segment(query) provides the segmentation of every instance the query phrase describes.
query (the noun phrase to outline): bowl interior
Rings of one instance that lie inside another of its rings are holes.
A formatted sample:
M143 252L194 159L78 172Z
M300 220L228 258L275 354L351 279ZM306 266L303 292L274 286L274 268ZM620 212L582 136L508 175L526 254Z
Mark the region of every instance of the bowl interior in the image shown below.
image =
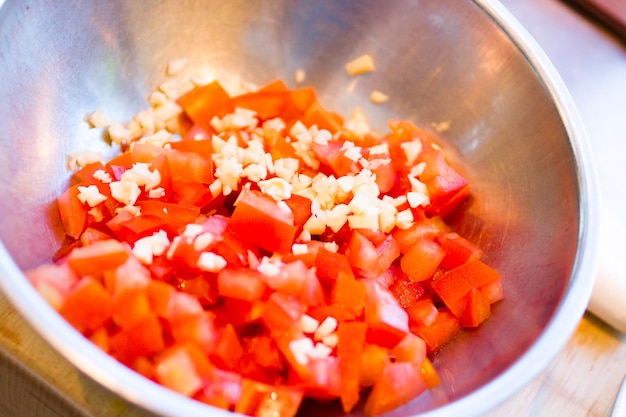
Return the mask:
M246 81L261 85L280 77L293 87L296 68L306 70L306 84L314 86L326 107L347 115L360 106L376 129L384 132L389 118L406 118L427 129L434 123L451 121L442 141L458 155L472 186L472 196L450 220L459 232L485 249L485 260L503 273L506 299L495 306L494 316L478 330L465 332L434 359L444 384L394 414L425 412L468 396L507 372L544 333L568 292L580 244L581 197L578 165L568 132L552 94L524 54L502 27L474 2L461 0L380 2L290 1L165 1L50 2L36 1L7 1L0 10L0 202L0 239L4 247L1 262L28 269L44 261L58 248L63 238L54 200L68 184L67 154L87 149L98 150L111 157L117 152L103 141L99 130L89 130L83 119L85 114L99 108L112 119L126 121L146 106L146 97L165 77L165 67L170 59L189 58L193 70L216 78L232 89ZM376 72L354 78L345 74L344 63L366 52L375 56ZM24 277L8 275L3 267L2 287L14 301L19 297L31 297L30 303L43 303L33 294L18 293L13 283ZM367 97L374 88L390 95L389 103L374 106ZM516 387L500 387L498 401ZM337 409L326 406L326 415L340 414ZM319 408L310 408L310 415L319 415ZM557 344L566 338L555 334Z

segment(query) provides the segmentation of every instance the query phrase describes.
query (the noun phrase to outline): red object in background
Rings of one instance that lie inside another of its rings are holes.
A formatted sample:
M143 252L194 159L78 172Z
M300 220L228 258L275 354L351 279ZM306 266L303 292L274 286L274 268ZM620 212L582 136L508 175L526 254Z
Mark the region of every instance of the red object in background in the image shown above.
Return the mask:
M574 5L595 17L597 19L603 24L626 41L626 3L622 0L563 0L566 2Z

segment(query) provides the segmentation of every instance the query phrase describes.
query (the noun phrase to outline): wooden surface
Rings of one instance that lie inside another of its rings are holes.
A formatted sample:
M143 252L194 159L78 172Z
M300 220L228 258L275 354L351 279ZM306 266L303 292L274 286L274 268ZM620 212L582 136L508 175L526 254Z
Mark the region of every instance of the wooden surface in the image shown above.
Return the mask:
M607 204L618 208L626 205L626 191L615 187L615 178L624 178L626 174L626 126L623 119L626 109L626 54L623 43L558 0L501 0L530 32L551 59L569 88L587 127L598 162L602 190ZM127 417L147 417L147 413L137 409L104 390L78 372L39 338L0 295L0 417L96 416ZM550 366L525 388L490 413L485 417L586 417L590 416L609 417L612 404L626 370L626 338L588 314L580 323L576 332Z

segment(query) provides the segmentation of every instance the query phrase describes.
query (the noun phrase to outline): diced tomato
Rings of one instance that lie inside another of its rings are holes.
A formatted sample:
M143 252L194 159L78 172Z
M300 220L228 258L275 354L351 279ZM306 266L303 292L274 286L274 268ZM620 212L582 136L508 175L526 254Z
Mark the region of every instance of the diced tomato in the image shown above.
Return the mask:
M313 103L317 101L315 90L311 87L306 87L304 88L291 90L291 98L295 106L302 115L305 111L310 108Z
M266 417L281 416L290 417L294 416L299 408L303 398L303 394L302 390L295 387L279 386L281 387L272 386L247 379L243 379L241 395L235 406L235 412L257 417Z
M164 228L174 233L189 223L193 223L200 214L199 208L190 205L167 203L156 200L144 200L138 202L137 206L141 208L141 217L149 216L153 216L161 219L163 224L168 225Z
M442 248L446 253L440 265L443 269L449 270L459 266L468 261L479 259L482 255L482 250L470 241L460 236L456 233L451 232L441 236L438 240Z
M442 382L435 368L429 358L425 358L422 364L421 370L422 376L428 388L433 388L437 386Z
M131 168L133 163L133 158L131 153L125 152L115 157L108 162L106 166L113 175L113 179L118 182L121 178L121 175L127 170Z
M66 234L75 239L79 238L85 227L88 209L86 205L81 202L78 197L79 193L78 187L81 185L77 184L67 189L57 200L61 221Z
M172 183L173 199L175 202L184 206L193 206L203 208L213 201L215 198L209 188L204 184L187 181L176 181Z
M359 382L362 387L370 387L376 383L381 377L387 365L391 363L389 356L388 350L379 346L367 344L365 345L360 359L359 376Z
M176 345L168 349L157 358L155 363L156 377L159 383L184 395L191 396L203 388L204 383L203 379L210 374L213 368L199 349L193 344L188 343Z
M340 397L344 412L350 413L360 398L360 373L361 359L365 344L367 328L366 323L352 322L343 322L339 324L337 332L338 337L337 354L339 361L339 369L341 376L341 380L342 388Z
M366 302L366 287L361 281L354 278L354 276L346 274L339 274L333 286L331 297L332 303L343 308L348 313L358 318L361 315Z
M244 351L238 336L233 326L229 323L220 331L210 356L211 362L217 365L220 369L231 370L237 370L240 361L241 361Z
M328 111L316 100L311 103L311 104L303 116L302 121L307 127L316 126L320 129L324 129L328 130L333 134L340 130L343 121Z
M78 281L66 297L59 311L62 316L76 328L80 331L87 332L95 330L111 318L113 311L113 301L111 297L101 284L93 278L87 276Z
M190 142L184 145L180 142L174 142L170 143L170 146L180 150L197 152L198 153L212 153L211 138L211 134L201 126L197 124L193 124L185 133L182 142ZM194 144L193 142L199 142Z
M310 218L311 214L311 210L312 202L309 198L296 194L292 194L290 198L285 201L293 213L294 217L294 225L300 232L305 222Z
M264 394L260 400L254 415L256 417L268 417L281 416L291 417L296 415L304 397L304 393L301 389L294 387L280 386L282 387L274 387L271 391Z
M100 274L105 270L117 267L124 263L128 259L129 251L125 245L116 240L111 239L95 242L88 246L77 248L71 252L67 259L69 265L79 276L96 275Z
M164 318L168 317L168 313L169 303L175 290L172 286L167 283L159 281L150 281L146 286L146 294L149 300L152 311L159 317Z
M104 283L109 292L113 294L114 296L124 291L139 288L143 288L150 284L151 280L150 273L135 257L129 256L125 262L113 270L106 270L104 273Z
M245 346L246 355L251 358L258 367L261 368L264 373L284 373L286 369L286 365L284 360L278 349L278 347L274 339L265 333L244 339L242 342ZM263 378L259 374L258 378Z
M417 242L422 239L428 240L432 240L441 232L437 224L435 224L434 219L428 218L414 222L412 226L407 229L401 229L397 228L393 230L392 235L398 244L401 252L403 254L407 253L415 244Z
M393 350L393 352L396 362L412 362L420 365L426 358L426 344L423 339L409 332L405 337Z
M166 318L172 321L174 321L190 315L194 315L199 314L204 311L199 301L193 296L183 292L173 291L170 296L167 306Z
M324 303L325 299L324 291L317 276L313 270L309 269L306 276L301 293L297 297L300 302L307 306L311 307L315 307L319 306Z
M207 273L187 279L181 280L180 284L178 284L180 290L188 294L195 296L204 308L206 308L215 304L219 301L219 296L217 284L217 277L211 273Z
M258 118L262 121L278 117L286 111L295 106L291 100L291 94L287 91L265 91L261 90L255 92L247 93L233 97L230 104L234 108L240 107L252 110L256 113Z
M358 230L354 230L351 236L348 248L346 252L351 265L359 270L359 274L365 277L375 278L384 272L400 254L399 248L392 236L387 237L379 246L376 246Z
M134 326L148 316L153 315L149 299L146 293L143 289L130 289L117 294L114 300L114 307L113 320L122 328L128 328Z
M464 313L467 307L467 298L474 288L478 290L492 283L500 281L500 274L496 271L479 260L474 260L465 263L460 266L445 273L437 279L433 281L432 288L457 317L461 317ZM483 297L488 304L491 301L483 296Z
M238 237L248 243L269 251L283 253L289 252L293 243L297 229L294 223L294 217L292 212L287 213L270 197L253 190L244 190L240 196L228 226Z
M425 239L419 239L413 246L401 259L400 263L402 270L412 282L418 282L426 280L432 277L445 255L445 252L437 242Z
M354 230L347 245L346 253L356 273L359 277L372 278L378 277L386 271L398 257L400 254L398 247L394 239L390 236L377 246L358 231Z
M308 269L302 261L295 261L290 263L283 265L278 273L274 274L261 274L260 277L271 289L283 292L291 295L295 297L299 296L302 292L307 278Z
M369 343L373 343L391 349L397 345L406 335L409 331L408 322L408 316L406 312L398 303L392 294L374 280L363 280L367 290L365 313L365 321L368 326L368 332L367 339Z
M491 315L490 303L482 293L482 292L474 288L469 292L465 309L459 320L462 327L477 327Z
M305 311L305 308L295 297L279 292L273 292L263 306L262 317L263 321L268 329L274 334L279 333L293 333L300 318Z
M397 175L396 171L391 163L379 163L373 171L376 179L376 183L378 186L381 193L387 193L391 191L397 180ZM373 158L372 161L376 161L384 158Z
M354 275L351 268L351 263L347 256L340 253L330 251L323 247L321 247L317 250L317 254L314 265L316 269L317 276L322 280L332 282L336 280L341 275L345 275L354 278Z
M68 263L65 262L58 265L54 264L45 264L26 272L27 277L40 294L45 298L48 303L58 310L61 308L66 298L79 278L73 270L69 267Z
M477 327L491 316L492 304L504 298L501 274L481 261L480 247L455 233L443 220L469 196L468 181L427 133L406 120L389 120L390 133L380 138L374 131L363 134L348 127L341 116L322 107L312 87L291 90L279 79L256 90L231 97L217 81L194 89L177 99L184 112L178 117L174 139L160 146L139 136L122 145L121 154L105 164L98 162L86 165L73 175L72 184L57 200L61 223L69 239L53 256L54 263L27 272L27 276L39 293L88 339L122 363L153 381L198 401L238 413L261 417L296 416L304 400L335 401L349 414L362 402L365 415L381 414L402 405L441 382L430 357L463 328ZM95 172L104 171L116 182L138 176L144 163L159 184L136 178L132 205L112 193L110 184ZM379 218L369 227L353 228L358 206L353 198L370 196ZM426 186L430 202L427 206L409 207L415 176ZM94 185L106 199L93 208L81 202L80 186ZM399 212L410 211L413 219L386 218L394 208ZM312 140L317 130L330 130L329 140ZM267 189L260 179L289 182ZM249 109L255 114L251 124L239 111ZM295 134L301 123L310 130L304 135Z
M196 124L202 127L205 131L209 132L213 131L210 123L213 117L222 117L232 110L230 98L228 94L218 82L214 81L206 85L195 88L178 99L178 103L183 109L186 115Z
M364 413L370 416L377 415L389 411L402 405L417 397L427 389L426 384L421 374L421 364L416 364L412 362L396 362L387 365L381 377L374 385L364 406Z
M321 170L325 170L339 177L350 174L358 173L359 169L357 163L353 160L347 157L343 148L344 142L332 140L325 144L321 144L317 142L313 142L311 145L311 149L319 160L322 165Z
M429 354L430 354L436 351L445 344L449 342L452 338L458 334L461 328L459 321L448 309L439 309L438 313L435 317L435 319L431 324L423 326L423 325L411 327L411 331L420 337L426 342Z
M179 180L192 181L205 184L210 184L213 180L213 165L211 155L202 154L195 152L188 152L175 149L169 149L147 144L137 143L132 147L132 154L133 162L142 162L147 163L161 156L165 157L169 163L169 167L172 180Z
M303 382L305 386L306 395L312 398L322 400L335 399L341 396L342 388L340 365L338 357L334 356L310 360L307 366L309 372L308 377Z
M418 301L425 292L424 288L417 282L411 281L407 275L402 272L399 268L394 268L399 270L399 273L397 273L393 283L389 288L401 306L405 309L407 309Z
M148 236L164 228L166 224L164 220L161 216L155 216L147 214L139 216L138 217L126 210L122 210L114 217L107 222L106 225L117 239L131 243L133 243L141 238Z
M246 268L226 268L219 271L217 282L219 295L223 297L227 297L250 302L259 300L265 291L266 285L260 272Z
M430 203L427 208L427 212L432 215L438 215L444 218L453 211L469 194L468 181L449 165L441 149L431 149L421 153L420 160L426 163L426 168L419 178L428 188Z
M114 238L109 234L104 232L90 227L87 227L80 237L80 244L83 246L87 246L92 243L103 240L108 240Z
M173 339L177 343L185 343L190 342L197 346L207 353L212 352L215 348L219 335L214 323L215 317L213 313L207 311L203 311L197 314L190 314L171 320L171 331Z
M241 397L242 391L242 376L235 372L224 371L216 368L212 370L208 376L204 378L204 384L200 392L195 398L203 402L211 405L229 410L238 402Z
M111 353L122 362L128 365L132 364L136 359L140 357L157 353L161 351L165 348L165 342L163 336L163 329L161 323L155 315L149 314L133 325L122 329L110 338Z
M405 308L409 316L409 323L411 327L420 325L427 326L433 323L438 313L438 310L431 298L425 297L426 298L419 299Z

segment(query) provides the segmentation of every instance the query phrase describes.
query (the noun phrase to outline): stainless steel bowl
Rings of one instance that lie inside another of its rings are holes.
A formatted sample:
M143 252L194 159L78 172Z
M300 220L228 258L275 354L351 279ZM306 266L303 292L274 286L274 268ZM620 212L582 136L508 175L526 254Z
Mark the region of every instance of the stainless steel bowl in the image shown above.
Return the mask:
M569 337L584 311L590 295L595 268L597 198L587 141L572 103L556 73L535 44L497 1L483 0L303 1L77 1L5 1L0 12L0 287L21 314L52 345L83 372L107 388L150 412L165 416L224 415L160 387L127 370L86 341L49 308L26 281L21 271L45 261L63 240L53 202L67 184L66 154L88 148L102 151L109 157L116 152L82 121L85 114L99 108L112 118L126 120L145 107L145 97L163 78L165 65L172 59L187 57L197 69L209 73L231 86L243 81L261 84L279 78L291 81L296 68L306 69L307 83L317 88L324 105L345 114L360 106L380 131L391 116L410 119L423 126L451 120L445 139L466 164L473 196L453 221L458 230L484 247L486 260L503 273L506 299L495 306L494 316L478 330L465 332L436 356L435 363L444 381L440 387L388 415L469 416L484 413L524 385L547 365ZM350 79L342 67L347 61L368 51L376 58L376 72ZM384 105L372 105L367 98L373 88L388 93L392 100ZM310 415L335 415L337 410L323 407L304 412Z

